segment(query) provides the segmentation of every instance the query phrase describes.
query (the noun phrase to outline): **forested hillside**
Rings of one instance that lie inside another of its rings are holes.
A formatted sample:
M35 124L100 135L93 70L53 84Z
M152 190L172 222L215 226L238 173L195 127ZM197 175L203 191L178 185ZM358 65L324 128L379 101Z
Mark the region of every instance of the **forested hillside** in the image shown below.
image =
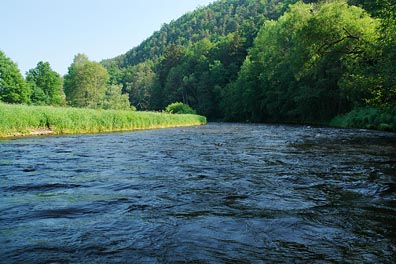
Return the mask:
M207 38L214 41L221 37L237 31L243 31L250 40L254 39L255 34L265 18L277 19L286 9L288 4L296 2L298 0L281 0L269 1L272 5L262 4L267 1L249 0L220 0L206 7L200 8L192 12L186 14L180 18L167 24L164 24L161 29L144 41L137 47L132 49L125 54L110 60L103 61L103 64L110 66L112 63L116 63L119 68L135 65L148 60L153 60L163 55L167 47L172 44L184 46L197 42L202 39Z
M24 79L15 63L0 51L0 101L40 105L69 105L78 107L117 109L160 110L175 102L187 104L210 120L253 122L280 122L328 124L332 120L339 124L373 128L396 129L396 0L330 0L326 1L304 0L218 0L206 7L202 7L167 24L136 47L115 58L104 60L100 63L90 61L84 54L77 54L63 79L44 62L39 62L36 68L29 71Z
M235 80L249 48L253 45L253 41L264 22L269 19L276 19L285 12L289 4L296 2L296 0L274 1L246 0L221 0L183 16L177 20L165 25L140 45L124 54L111 60L106 60L101 63L108 69L111 76L111 81L115 84L122 84L124 92L129 93L131 104L140 109L149 109L160 110L170 103L180 101L193 106L200 113L213 118L222 118L223 114L219 107L223 91L227 84Z
M392 35L395 31L394 0L378 1L355 0L345 1L310 1L298 2L294 0L221 0L190 13L164 26L139 46L116 58L101 62L109 70L111 83L122 85L123 91L129 95L130 103L140 109L162 109L171 102L179 101L188 104L200 113L212 119L235 121L326 123L336 116L360 107L395 107L394 53L395 41Z

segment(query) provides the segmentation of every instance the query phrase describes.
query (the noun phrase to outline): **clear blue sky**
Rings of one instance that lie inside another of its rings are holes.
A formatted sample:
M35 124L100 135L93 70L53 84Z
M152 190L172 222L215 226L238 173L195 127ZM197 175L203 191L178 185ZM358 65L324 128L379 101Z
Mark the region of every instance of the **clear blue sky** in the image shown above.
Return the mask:
M215 0L0 0L0 23L1 27L0 36L0 49L17 64L23 75L28 70L35 67L39 61L48 61L53 69L62 75L66 73L76 53L85 53L91 60L98 61L119 55L138 45L155 31L160 29L162 24L175 20L184 14L194 10L200 6L206 6Z

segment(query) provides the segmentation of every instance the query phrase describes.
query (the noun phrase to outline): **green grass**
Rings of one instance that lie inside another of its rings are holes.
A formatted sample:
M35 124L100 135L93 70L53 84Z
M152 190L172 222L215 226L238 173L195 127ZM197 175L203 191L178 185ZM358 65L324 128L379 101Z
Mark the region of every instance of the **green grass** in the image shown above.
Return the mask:
M331 121L330 125L338 127L351 128L356 128L373 129L387 131L396 131L396 109L365 108L358 108L344 115L337 116Z
M154 112L142 112L111 110L99 110L61 107L39 106L15 105L0 103L0 137L6 137L30 135L36 132L58 134L71 134L94 133L124 131L128 131L184 126L201 125L206 123L206 118L198 115L177 115Z

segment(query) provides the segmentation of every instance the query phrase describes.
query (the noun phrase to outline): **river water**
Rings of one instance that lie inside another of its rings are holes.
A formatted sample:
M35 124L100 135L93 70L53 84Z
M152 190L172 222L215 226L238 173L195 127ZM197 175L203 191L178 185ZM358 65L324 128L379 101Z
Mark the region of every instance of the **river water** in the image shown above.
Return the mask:
M271 263L275 262L314 263L342 262L351 263L393 263L396 258L396 134L362 130L345 130L296 126L229 124L214 124L206 126L108 134L22 138L0 141L0 263Z

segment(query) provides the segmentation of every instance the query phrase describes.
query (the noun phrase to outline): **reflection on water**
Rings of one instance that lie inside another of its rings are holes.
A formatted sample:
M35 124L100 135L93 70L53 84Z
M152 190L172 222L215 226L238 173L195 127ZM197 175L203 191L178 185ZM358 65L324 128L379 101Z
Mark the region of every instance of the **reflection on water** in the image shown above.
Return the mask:
M32 138L0 141L0 263L183 263L187 262L204 263L320 262L358 262L392 263L396 258L396 134L369 131L268 125L211 124L206 126L112 134Z

